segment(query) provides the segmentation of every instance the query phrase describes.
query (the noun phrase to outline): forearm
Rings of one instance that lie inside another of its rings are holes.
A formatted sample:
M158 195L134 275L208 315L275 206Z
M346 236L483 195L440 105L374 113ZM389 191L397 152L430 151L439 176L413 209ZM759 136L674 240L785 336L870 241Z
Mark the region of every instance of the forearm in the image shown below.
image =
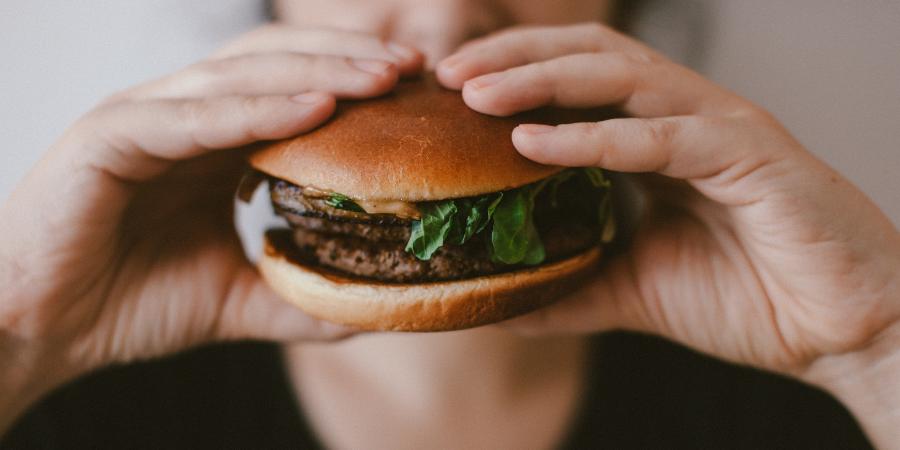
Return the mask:
M900 449L900 324L895 324L892 328L880 333L878 338L865 350L858 353L824 358L813 366L806 378L828 390L844 404L856 418L877 449Z
M69 378L66 370L60 370L65 364L59 364L52 358L47 358L47 352L39 346L32 345L19 338L13 336L4 329L0 334L0 438L4 435L20 416L34 403L48 392Z
M0 263L0 437L2 437L21 415L34 403L48 392L77 374L61 346L58 342L68 340L49 337L37 319L39 315L22 305L38 303L21 287L40 283L25 281L30 279L9 263ZM5 255L1 255L0 262L6 262L12 260Z

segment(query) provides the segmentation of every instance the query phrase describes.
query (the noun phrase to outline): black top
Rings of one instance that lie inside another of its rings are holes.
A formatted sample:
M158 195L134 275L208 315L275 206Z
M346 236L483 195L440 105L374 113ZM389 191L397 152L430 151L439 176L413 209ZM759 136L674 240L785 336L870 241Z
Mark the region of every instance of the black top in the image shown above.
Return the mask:
M321 449L295 403L278 345L259 343L238 343L210 346L162 360L108 369L81 379L53 393L25 415L0 444L0 449L245 449ZM660 339L625 333L612 333L595 338L591 391L584 398L584 408L565 448L576 449L864 449L871 448L856 423L843 407L826 393L778 376L717 361Z

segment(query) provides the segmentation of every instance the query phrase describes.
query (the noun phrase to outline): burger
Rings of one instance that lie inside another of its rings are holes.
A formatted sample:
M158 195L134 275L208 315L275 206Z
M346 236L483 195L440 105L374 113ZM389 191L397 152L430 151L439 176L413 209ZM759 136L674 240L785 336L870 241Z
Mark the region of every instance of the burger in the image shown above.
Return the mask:
M611 239L613 227L608 176L597 168L568 168L538 164L521 156L512 145L510 134L519 123L555 124L603 118L605 111L578 111L544 108L505 118L484 115L466 107L459 93L442 88L432 75L401 81L390 94L375 99L339 102L333 118L318 129L291 139L265 143L249 159L252 168L240 190L246 194L267 180L274 212L286 218L290 228L267 230L258 270L269 285L288 302L311 315L333 322L371 330L416 331L456 330L497 322L538 309L574 291L599 265L603 244Z

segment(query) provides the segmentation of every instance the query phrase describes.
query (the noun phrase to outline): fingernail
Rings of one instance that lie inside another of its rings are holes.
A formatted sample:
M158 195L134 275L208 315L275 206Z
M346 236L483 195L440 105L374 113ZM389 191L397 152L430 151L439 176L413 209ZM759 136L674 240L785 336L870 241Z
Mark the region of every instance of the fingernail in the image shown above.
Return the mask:
M522 124L517 127L524 132L530 134L540 134L549 132L553 131L557 128L549 125L535 124Z
M300 94L290 97L290 100L296 103L305 104L315 104L324 101L327 95L323 93L319 92L308 92L306 93Z
M479 89L487 87L495 84L503 80L507 75L507 70L502 72L497 72L486 75L469 80L465 84L475 89Z
M386 61L374 59L352 59L351 64L356 68L362 71L379 76L383 76L388 69L393 65Z
M417 56L418 52L411 48L404 45L393 42L389 42L385 44L388 51L403 60L408 60L413 59Z

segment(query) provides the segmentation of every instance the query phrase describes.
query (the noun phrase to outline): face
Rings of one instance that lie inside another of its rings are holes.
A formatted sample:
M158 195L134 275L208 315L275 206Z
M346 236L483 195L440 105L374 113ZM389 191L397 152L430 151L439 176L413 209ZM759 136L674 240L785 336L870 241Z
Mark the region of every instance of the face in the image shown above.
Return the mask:
M414 46L426 53L428 65L432 65L455 50L458 46L468 40L501 28L521 24L537 24L550 25L594 21L607 22L612 13L613 0L274 0L273 9L278 20L300 26L325 27L357 31L376 35L383 39L396 41Z

